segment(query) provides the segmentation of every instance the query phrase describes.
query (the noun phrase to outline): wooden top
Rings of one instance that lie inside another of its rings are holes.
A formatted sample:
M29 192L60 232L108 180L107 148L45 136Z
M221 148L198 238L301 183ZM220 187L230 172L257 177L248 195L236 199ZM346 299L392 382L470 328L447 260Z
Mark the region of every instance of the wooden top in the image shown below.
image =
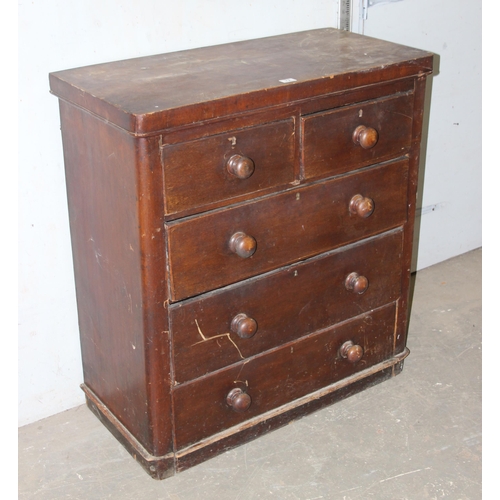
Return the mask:
M134 134L146 135L175 126L179 126L241 112L345 90L354 87L431 72L432 68L432 54L427 52L331 28L296 33L95 65L49 74L51 92L106 119Z

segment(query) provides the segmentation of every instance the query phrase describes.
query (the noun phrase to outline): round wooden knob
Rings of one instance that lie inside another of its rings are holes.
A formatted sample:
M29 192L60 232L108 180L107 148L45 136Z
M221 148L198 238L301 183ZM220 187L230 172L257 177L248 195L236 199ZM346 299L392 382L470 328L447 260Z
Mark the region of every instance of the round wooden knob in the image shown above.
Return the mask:
M239 413L244 412L250 407L251 403L251 397L245 392L239 388L233 388L228 394L226 400L228 405L235 411Z
M247 339L252 337L256 333L258 326L256 321L252 318L243 313L240 313L233 318L231 322L231 331L237 334L240 338Z
M352 138L354 143L360 145L364 149L370 149L374 147L377 143L379 138L377 130L371 127L367 127L363 125L360 125L354 130Z
M226 164L226 168L230 174L240 179L247 179L254 173L255 167L253 160L247 157L241 155L235 154L229 158Z
M230 239L229 246L230 250L242 258L247 258L251 256L255 253L257 246L257 242L253 237L249 236L242 232L236 232Z
M367 278L355 272L351 272L347 277L345 281L345 288L350 291L357 294L363 294L367 290L369 283Z
M354 344L352 341L347 341L341 346L340 350L340 354L343 358L347 359L347 361L351 363L355 363L359 361L362 357L364 353L363 348L359 345Z
M351 214L359 215L359 217L366 218L372 214L374 210L374 203L372 199L364 196L360 194L355 194L351 199L349 205L349 210Z

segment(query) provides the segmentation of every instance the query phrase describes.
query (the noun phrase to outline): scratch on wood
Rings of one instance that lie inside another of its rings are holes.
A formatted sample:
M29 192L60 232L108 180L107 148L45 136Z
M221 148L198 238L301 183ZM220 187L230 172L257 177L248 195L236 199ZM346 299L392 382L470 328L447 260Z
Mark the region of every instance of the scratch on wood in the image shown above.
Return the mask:
M411 115L407 115L407 114L395 111L393 111L393 114L401 115L402 116L409 119L413 119L413 116Z
M248 381L249 380L236 380L232 383L238 384L236 383L241 383L246 385L247 387L249 386Z
M241 359L245 359L242 354L237 345L232 339L230 335L230 333L226 333L209 337L205 337L198 323L197 319L195 319L196 327L197 325L198 332L202 338L202 340L192 345L193 346L214 339L225 337L227 337L236 349Z
M234 383L242 382L239 379L243 370L245 366L249 361L250 360L246 360L241 366L237 376L236 377L236 381L235 379ZM248 381L243 382L246 383L246 384L248 388Z

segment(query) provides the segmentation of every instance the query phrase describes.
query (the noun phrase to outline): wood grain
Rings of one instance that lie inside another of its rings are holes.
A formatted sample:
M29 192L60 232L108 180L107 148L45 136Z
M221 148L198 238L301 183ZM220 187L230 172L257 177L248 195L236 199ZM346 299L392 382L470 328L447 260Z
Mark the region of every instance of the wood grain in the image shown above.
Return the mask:
M408 160L402 160L344 177L286 192L278 195L189 219L167 224L167 232L170 275L170 300L174 302L298 261L395 227L406 221L406 190L408 171ZM231 236L239 231L255 238L258 248L250 258L242 259L234 254L229 247ZM350 198L358 193L368 196L375 202L375 210L369 218L363 218L351 214L349 210Z
M402 230L368 240L281 270L265 276L240 283L217 292L211 292L190 301L185 301L169 307L170 329L172 333L175 370L175 383L183 383L283 344L320 329L325 328L398 299L401 292L400 261L402 249ZM231 332L231 323L234 317L242 313L255 319L259 328L251 338L243 339ZM369 278L369 287L363 295L355 296L345 288L344 280L354 269Z
M432 53L328 28L89 66L49 74L50 90L59 98L84 378L83 386L89 407L153 478L162 479L400 372L406 349L410 268L426 76L432 72Z

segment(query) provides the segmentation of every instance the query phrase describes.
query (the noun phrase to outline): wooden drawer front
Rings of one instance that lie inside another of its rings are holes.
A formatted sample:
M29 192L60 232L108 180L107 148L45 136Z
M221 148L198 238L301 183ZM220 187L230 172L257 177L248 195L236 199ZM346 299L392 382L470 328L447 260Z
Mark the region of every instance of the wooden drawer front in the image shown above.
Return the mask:
M173 342L175 373L175 383L182 383L250 357L310 333L397 300L401 292L401 272L402 230L394 231L287 268L266 276L248 281L196 299L171 306L169 312ZM360 293L346 288L346 279L352 272L368 279L368 288Z
M303 162L305 179L338 174L387 159L408 153L411 143L413 104L413 94L407 94L313 115L303 118ZM362 126L366 127L366 136L360 135L358 139L367 149L352 139L356 128ZM374 135L371 129L375 130L378 138Z
M392 357L395 315L395 305L391 304L341 324L334 328L311 335L300 340L195 381L175 387L173 392L174 416L176 427L176 446L181 448L308 394ZM238 412L228 405L227 396L234 388L241 389L251 397L251 404L246 411ZM363 355L358 362L350 362L338 353L342 345L349 341L363 349Z
M324 252L381 232L405 222L407 214L406 200L408 169L408 160L401 160L341 178L298 189L221 211L167 224L168 249L170 272L170 300L176 301L233 283ZM249 257L242 257L230 249L232 236L245 234L251 237L256 245L256 251ZM366 218L350 212L351 199L358 194L373 200L375 207L372 214Z
M294 178L295 155L294 120L290 119L256 127L238 130L189 142L165 146L162 150L162 156L164 172L165 200L165 211L167 215L252 193L287 184L293 182ZM227 164L231 158L236 173L230 173Z

